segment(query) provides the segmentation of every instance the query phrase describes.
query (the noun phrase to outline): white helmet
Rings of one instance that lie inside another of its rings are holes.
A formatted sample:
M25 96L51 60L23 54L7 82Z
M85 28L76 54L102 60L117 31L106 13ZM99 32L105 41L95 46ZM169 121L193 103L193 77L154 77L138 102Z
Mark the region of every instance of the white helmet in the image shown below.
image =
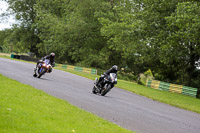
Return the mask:
M55 57L55 53L52 53L51 52L50 57Z

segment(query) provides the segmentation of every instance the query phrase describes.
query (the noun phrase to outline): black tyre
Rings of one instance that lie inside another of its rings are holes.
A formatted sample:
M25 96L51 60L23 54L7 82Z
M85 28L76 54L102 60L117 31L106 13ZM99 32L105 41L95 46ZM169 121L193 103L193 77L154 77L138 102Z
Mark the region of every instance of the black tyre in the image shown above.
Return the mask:
M39 74L38 78L40 78L46 71L44 68L40 74Z
M33 77L37 77L37 74L33 74Z
M101 96L105 96L110 90L111 88L111 84L110 84L106 86L106 88L101 91Z
M96 87L94 86L92 90L92 91L95 95L97 92L96 91Z

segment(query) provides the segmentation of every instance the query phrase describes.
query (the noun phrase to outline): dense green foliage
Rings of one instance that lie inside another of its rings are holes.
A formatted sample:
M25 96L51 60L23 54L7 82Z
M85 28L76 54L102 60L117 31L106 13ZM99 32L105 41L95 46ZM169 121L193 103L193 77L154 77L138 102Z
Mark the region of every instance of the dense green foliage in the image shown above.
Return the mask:
M11 30L0 31L1 45L0 50L3 50L3 48L12 46L14 52L34 52L38 58L51 52L56 52L56 61L60 63L65 63L88 67L93 67L104 70L115 64L122 68L121 75L130 75L136 79L139 74L151 69L154 77L159 80L186 85L194 87L200 87L199 81L199 76L198 63L200 55L200 41L199 37L200 33L200 2L196 0L186 0L182 1L168 0L95 0L85 0L83 1L77 0L3 0L8 2L9 7L16 16L16 19L21 20L19 24L14 26Z

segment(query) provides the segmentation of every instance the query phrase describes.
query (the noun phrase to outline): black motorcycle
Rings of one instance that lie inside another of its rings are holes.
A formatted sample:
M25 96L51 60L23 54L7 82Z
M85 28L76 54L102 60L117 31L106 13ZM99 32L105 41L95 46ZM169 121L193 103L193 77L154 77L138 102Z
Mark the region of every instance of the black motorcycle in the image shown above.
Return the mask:
M39 63L37 68L39 69L35 70L35 72L33 76L36 77L40 78L40 77L46 73L49 73L50 69L52 69L52 67L49 60L47 59L43 60L45 61Z
M98 78L95 78L95 80L94 84L95 84L92 90L93 93L95 94L99 94L103 96L104 96L113 88L116 83L117 85L117 75L114 73L110 73L110 74L106 76L100 84L101 85L97 85L98 81Z

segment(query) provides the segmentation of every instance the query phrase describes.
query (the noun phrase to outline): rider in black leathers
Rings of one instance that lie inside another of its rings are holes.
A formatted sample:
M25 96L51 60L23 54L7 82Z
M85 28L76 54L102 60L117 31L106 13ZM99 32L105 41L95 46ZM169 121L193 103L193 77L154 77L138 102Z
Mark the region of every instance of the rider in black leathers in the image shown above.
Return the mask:
M113 66L102 75L101 76L98 81L97 85L98 87L102 87L103 86L102 82L104 78L105 77L111 73L116 73L117 75L118 67L119 66L115 65Z
M44 61L46 60L44 59L49 59L51 66L54 67L55 66L55 62L54 57L55 57L55 53L51 53L50 55L45 55L47 56L40 58L42 59L38 61L36 65L36 68L34 69L35 73L37 69L41 69L40 68L38 65L38 64L43 62ZM52 72L52 67L49 71L49 73Z

